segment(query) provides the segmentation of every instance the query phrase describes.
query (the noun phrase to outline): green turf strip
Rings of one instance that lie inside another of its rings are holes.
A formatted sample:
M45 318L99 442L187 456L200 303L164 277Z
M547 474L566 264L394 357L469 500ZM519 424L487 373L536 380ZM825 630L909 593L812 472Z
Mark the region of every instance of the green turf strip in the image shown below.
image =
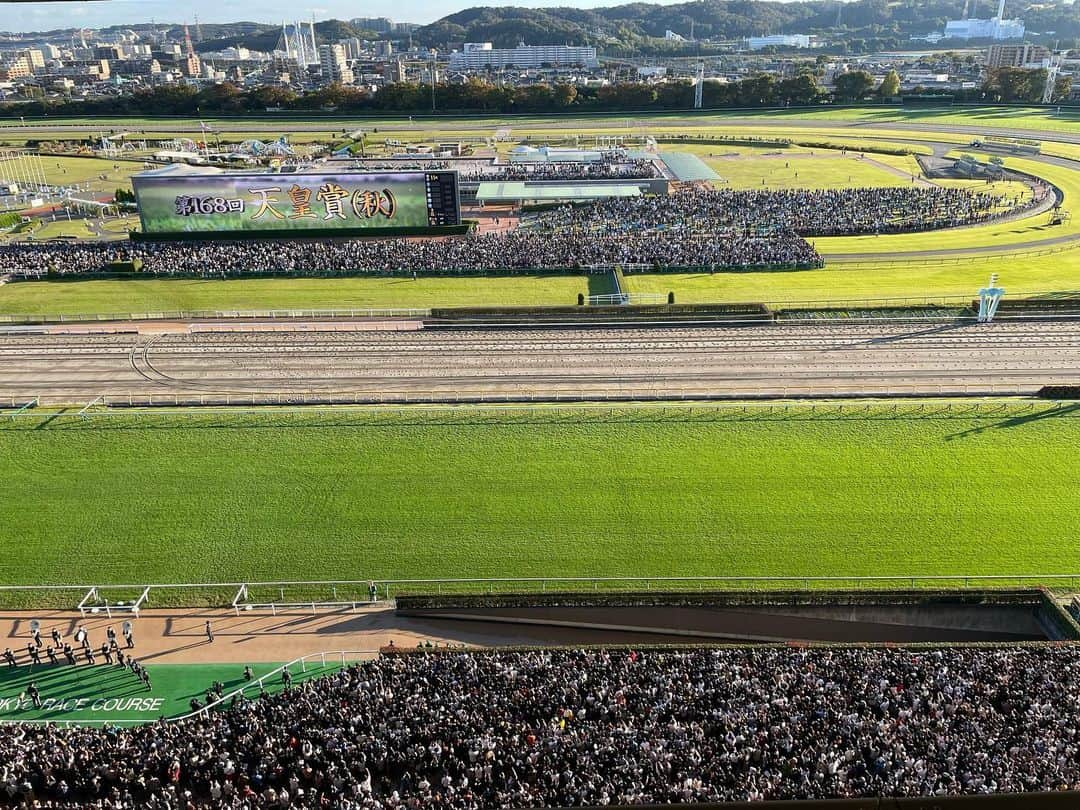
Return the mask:
M1001 406L994 416L964 417L975 406L960 402L951 412L938 405L873 407L856 417L817 407L717 412L712 408L520 411L461 410L434 416L381 416L375 411L345 411L336 416L206 416L103 419L53 418L0 422L0 548L0 583L235 581L298 579L711 575L774 576L1080 573L1080 550L1067 538L1080 517L1080 411L1076 405L1051 413L1043 405Z
M200 310L373 309L492 306L575 306L579 294L611 294L610 275L581 275L531 274L496 277L422 277L415 280L403 277L306 278L249 278L237 280L157 279L62 282L28 282L0 285L0 314L133 314Z
M83 664L80 653L78 666L44 664L40 666L1 667L0 672L0 721L44 721L145 722L182 715L191 711L190 702L194 697L204 704L206 691L217 681L223 683L226 695L244 685L242 664L216 665L188 665L146 664L152 687L149 691L129 669L100 663L93 666ZM325 667L309 664L304 672L295 664L291 669L294 685L303 680L336 671L339 667L331 665ZM44 706L39 710L33 707L25 692L31 681L37 685ZM281 664L252 664L252 670L256 679L277 668ZM266 679L265 688L268 693L279 692L283 685L278 675ZM250 699L258 696L259 688L253 685L244 692ZM16 651L25 657L25 649Z

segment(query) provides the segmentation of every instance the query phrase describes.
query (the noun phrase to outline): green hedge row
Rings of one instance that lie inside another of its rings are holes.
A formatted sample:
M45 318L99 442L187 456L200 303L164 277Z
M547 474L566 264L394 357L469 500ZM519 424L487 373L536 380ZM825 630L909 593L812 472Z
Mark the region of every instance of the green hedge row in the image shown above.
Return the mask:
M730 304L674 304L593 306L586 309L571 306L555 307L483 307L437 308L431 310L431 317L442 319L458 319L492 317L519 317L523 316L546 317L605 318L616 317L631 318L656 315L706 315L743 318L759 320L772 320L772 313L765 305L758 303L734 303Z
M801 140L792 142L796 145L806 148L815 148L837 150L845 150L850 152L871 153L892 155L899 156L906 156L916 154L913 150L902 148L897 148L875 145L861 145L857 148L845 145L828 142L802 141Z

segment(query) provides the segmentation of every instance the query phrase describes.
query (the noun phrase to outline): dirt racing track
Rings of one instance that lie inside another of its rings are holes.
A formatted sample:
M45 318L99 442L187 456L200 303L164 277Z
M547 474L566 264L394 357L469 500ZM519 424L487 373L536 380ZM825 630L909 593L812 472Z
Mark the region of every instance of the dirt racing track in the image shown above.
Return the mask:
M1033 393L1046 384L1080 384L1080 322L1000 322L990 325L948 323L800 324L528 328L392 331L351 330L319 331L270 329L241 332L164 331L154 334L90 334L0 333L0 405L16 405L37 398L41 405L81 404L104 396L106 404L169 402L214 404L253 401L383 402L560 399L624 399L968 393Z

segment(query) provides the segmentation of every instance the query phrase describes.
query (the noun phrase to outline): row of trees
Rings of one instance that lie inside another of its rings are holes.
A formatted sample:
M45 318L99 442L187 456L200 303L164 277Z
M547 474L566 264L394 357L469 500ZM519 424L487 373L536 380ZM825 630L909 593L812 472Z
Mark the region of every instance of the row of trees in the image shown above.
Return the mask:
M190 85L172 85L143 90L124 96L65 102L41 100L28 103L0 105L0 114L129 115L173 115L236 114L275 108L299 111L332 109L345 112L472 112L513 113L685 109L693 106L694 88L689 82L654 84L627 82L598 87L585 87L560 83L507 87L476 79L462 83L431 86L405 82L389 84L375 93L335 83L301 95L287 88L265 86L246 91L228 82L198 89ZM815 73L807 71L793 77L778 79L765 73L731 83L705 82L702 101L707 108L804 105L834 101L852 103L874 98L887 99L900 95L900 77L892 70L877 87L872 76L861 70L838 75L831 93L822 88ZM982 88L951 94L960 101L1039 102L1047 71L1004 68L992 72ZM1059 80L1055 100L1066 98L1071 84L1066 76Z

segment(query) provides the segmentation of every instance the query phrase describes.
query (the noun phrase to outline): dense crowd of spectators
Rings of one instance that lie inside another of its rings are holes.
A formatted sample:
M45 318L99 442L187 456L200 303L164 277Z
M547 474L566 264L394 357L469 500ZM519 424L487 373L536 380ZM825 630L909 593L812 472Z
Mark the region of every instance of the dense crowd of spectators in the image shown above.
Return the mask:
M435 160L413 161L371 161L357 162L354 167L368 171L425 171L456 170L463 181L561 181L627 179L643 179L660 177L661 173L652 161L647 159L634 159L609 155L608 159L592 162L546 161L526 161L510 163L495 163L465 160L456 162Z
M822 259L806 241L790 232L765 234L737 232L687 238L672 231L599 234L569 230L555 237L539 231L517 230L506 233L477 234L441 239L406 239L150 243L85 243L15 244L0 249L0 274L9 274L13 279L106 272L113 263L139 260L145 273L207 277L257 274L320 275L346 275L378 271L431 273L461 271L569 270L596 266L631 265L707 268L713 267L818 266Z
M462 180L499 181L555 181L630 179L643 179L659 177L660 173L652 161L641 159L627 161L582 163L578 162L544 162L536 161L522 162L459 172Z
M665 196L612 198L581 206L565 206L540 215L536 225L550 230L565 230L569 228L638 230L643 227L662 227L709 233L731 228L779 227L806 237L914 232L975 224L993 218L1008 201L996 195L951 188L904 186L889 188L868 188L817 190L727 190L695 189Z
M108 270L111 264L139 260L145 273L210 277L248 274L343 275L371 272L475 272L531 270L565 270L609 266L691 268L818 267L823 261L805 237L915 231L971 224L994 216L1004 203L999 197L956 189L900 187L844 190L741 191L693 189L669 195L606 199L590 205L560 207L532 214L521 228L505 232L439 238L157 243L18 244L0 249L0 273L17 278L35 278L50 274L90 274Z
M127 729L79 729L25 724L8 728L0 741L0 800L70 806L109 802L109 806L193 806L391 808L493 808L870 796L935 796L1075 789L1080 779L1080 648L1072 646L1028 648L950 648L919 650L852 648L731 648L672 651L560 650L390 655L258 700L180 720Z

